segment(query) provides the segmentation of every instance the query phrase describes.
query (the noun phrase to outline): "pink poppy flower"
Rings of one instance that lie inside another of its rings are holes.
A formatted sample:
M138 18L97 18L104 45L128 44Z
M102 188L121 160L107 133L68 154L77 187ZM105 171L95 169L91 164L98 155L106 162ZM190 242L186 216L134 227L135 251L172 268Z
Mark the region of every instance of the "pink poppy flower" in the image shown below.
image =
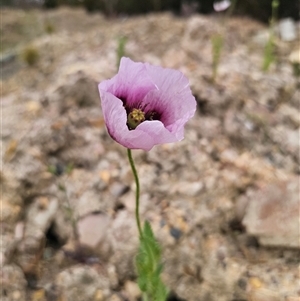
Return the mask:
M225 0L219 1L219 0L216 2L214 2L213 6L215 11L218 12L220 12L226 10L230 7L231 3L231 1L229 0Z
M103 81L99 85L99 90L104 118L108 132L112 138L125 147L131 149L138 149L149 150L155 145L174 142L182 140L184 136L184 124L194 115L196 108L196 101L190 90L188 79L179 71L173 70L151 65L147 63L138 63L134 62L128 58L122 57L118 74L111 79Z

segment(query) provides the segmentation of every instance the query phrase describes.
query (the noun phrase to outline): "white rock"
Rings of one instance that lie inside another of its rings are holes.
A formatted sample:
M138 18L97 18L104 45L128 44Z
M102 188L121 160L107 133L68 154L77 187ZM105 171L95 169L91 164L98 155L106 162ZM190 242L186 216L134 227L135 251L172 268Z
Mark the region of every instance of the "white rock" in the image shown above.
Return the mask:
M95 300L94 297L97 293L97 289L105 289L109 288L109 284L108 279L99 273L94 268L86 266L78 266L74 266L70 268L65 270L56 276L56 284L62 293L62 300L71 300L75 301L90 300Z
M267 246L287 247L300 249L299 224L300 224L299 209L300 205L299 194L299 178L295 177L287 182L279 181L268 185L254 194L252 196L247 207L245 216L242 222L245 227L248 234L256 236L261 244Z
M279 30L280 36L282 40L287 42L294 41L297 37L296 30L296 26L294 21L290 18L285 18L287 19L282 19L279 23Z
M300 64L300 48L296 50L291 53L289 57L289 61L293 64Z
M129 299L133 301L138 299L141 295L141 292L138 286L135 282L129 280L125 282L124 289L127 292Z
M47 230L48 230L50 226L53 221L58 209L58 200L55 198L49 199L45 197L38 197L35 201L30 207L28 211L25 226L24 236L29 236L38 238L42 238Z
M101 214L91 214L87 216L86 216L80 220L79 221L77 225L80 243L86 245L87 245L93 248L97 246L101 241L103 239L107 229L108 228L110 223L110 219L107 215Z
M178 182L180 183L176 184L176 188L175 190L181 194L182 194L189 196L195 196L199 194L202 189L203 189L204 185L202 182L198 181L199 182Z
M4 301L12 301L17 299L13 298L16 296L16 292L20 292L22 296L25 296L26 287L27 285L27 281L26 281L23 273L20 267L15 265L6 265L1 268L1 273L0 278L1 286L0 299ZM25 298L21 298L18 300L22 301L25 301Z

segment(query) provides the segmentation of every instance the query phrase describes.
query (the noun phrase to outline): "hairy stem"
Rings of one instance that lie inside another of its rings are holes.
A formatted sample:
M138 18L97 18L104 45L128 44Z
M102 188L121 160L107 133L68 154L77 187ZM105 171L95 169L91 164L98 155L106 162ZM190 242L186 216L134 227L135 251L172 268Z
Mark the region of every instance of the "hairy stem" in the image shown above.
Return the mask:
M140 191L140 187L138 175L136 170L134 162L132 156L131 149L127 149L127 152L129 161L134 177L136 185L136 205L135 212L136 220L140 238L142 238L143 235L142 234L141 224L139 214L139 205Z
M143 301L148 301L149 300L148 297L147 293L144 293L143 296Z

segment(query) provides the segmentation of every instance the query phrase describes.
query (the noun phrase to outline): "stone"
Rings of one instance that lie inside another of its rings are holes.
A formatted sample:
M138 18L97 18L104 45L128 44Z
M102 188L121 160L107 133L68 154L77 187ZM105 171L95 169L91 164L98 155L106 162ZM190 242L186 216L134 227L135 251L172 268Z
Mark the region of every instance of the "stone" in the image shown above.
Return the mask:
M257 288L259 289L255 289L249 293L249 299L255 301L267 301L265 300L272 301L280 301L282 300L280 295L277 293L271 290L264 288Z
M284 150L288 153L293 155L296 159L297 160L300 148L299 142L300 136L300 130L298 129L291 129L281 125L277 127L270 130L270 135L273 141L277 143Z
M175 192L177 192L180 194L190 196L195 196L199 194L204 187L204 185L203 183L199 181L200 182L182 182L176 183Z
M35 301L44 301L46 297L45 292L45 290L43 289L40 289L36 290L32 293L31 297L32 299L30 300Z
M282 104L278 111L279 114L281 114L283 121L285 124L289 124L291 127L295 127L296 128L300 127L300 122L299 113L297 109L287 104ZM299 55L300 57L300 53L299 51ZM300 139L300 135L299 133L299 137Z
M260 31L252 38L253 42L261 46L262 47L264 47L268 41L270 36L270 31L268 29L264 29Z
M289 56L289 62L291 63L294 73L295 76L299 76L300 74L300 47L299 49L292 51Z
M107 230L107 239L108 243L112 246L111 257L109 262L115 265L119 280L121 279L125 280L130 275L135 276L134 265L134 257L137 253L138 241L138 232L135 219L134 214L130 212L130 213L124 210L119 210L117 214L111 225Z
M16 241L13 236L11 232L9 232L13 229L5 229L5 224L1 224L2 229L3 233L1 233L0 250L0 265L1 269L4 265L14 262L16 250Z
M62 210L62 208L61 203L60 205L57 212L54 217L53 221L50 227L51 227L51 231L57 240L58 244L62 245L71 237L73 233L72 220L69 216L69 218L66 217L64 210Z
M7 168L6 167L5 172L0 172L0 176L1 190L2 188L1 195L1 203L5 204L2 206L7 206L11 208L6 209L14 211L16 214L17 208L17 207L14 208L10 207L11 206L20 206L24 203L23 202L21 195L22 191L22 186L20 182L16 179L15 175L11 169Z
M104 294L102 290L98 289L95 294L95 296L94 300L97 301L104 301Z
M85 300L90 301L94 301L97 296L99 297L99 290L103 291L109 289L109 283L107 278L102 274L98 273L96 269L92 267L87 266L77 265L65 270L56 276L55 283L60 290L63 297L67 300L80 301Z
M111 220L107 215L103 214L99 213L101 214L91 214L84 217L79 220L77 224L77 228L79 236L79 239L80 243L88 246L92 248L94 248L99 244L106 234L106 229L110 226Z
M49 228L54 219L58 209L58 199L54 198L41 197L35 198L35 200L29 208L27 212L27 216L25 226L24 236L39 238L43 238L46 232Z
M142 294L137 283L129 280L125 282L124 286L124 290L128 296L128 297L130 301L134 301L141 297L141 293Z
M287 296L287 301L300 301L300 297L294 296L289 296L288 298Z
M122 301L123 300L121 296L117 294L113 294L108 300L109 301Z
M294 20L290 18L284 18L286 19L281 19L278 26L281 39L284 41L289 42L294 41L297 37L296 26Z
M0 222L5 222L9 221L13 223L15 223L18 219L21 212L21 207L18 205L14 205L9 203L8 201L4 200L1 199L0 202L1 209Z
M0 279L1 285L0 298L4 301L25 301L25 292L27 284L26 280L22 271L21 268L14 264L10 264L12 265L4 265L1 269Z
M110 194L110 196L100 193L106 186L103 186L103 183L100 177L94 175L91 171L84 169L75 168L70 175L66 175L64 183L69 202L72 212L76 218L80 218L94 212L105 212L110 208L114 208L115 201ZM107 200L102 199L106 196Z
M247 233L250 235L256 236L261 244L269 247L296 248L300 249L299 224L299 208L300 204L299 195L299 178L296 177L285 182L274 182L262 188L252 195L248 202L245 215L242 221L243 224L246 228Z
M114 183L113 182L111 186L110 184L110 191L113 196L117 198L123 195L127 192L128 192L129 188L127 185L121 183L115 182Z
M22 269L24 273L28 277L28 285L33 288L35 288L38 280L40 276L40 268L41 260L43 255L45 242L45 236L34 237L36 236L26 236L17 244L17 252L15 260Z
M58 87L56 91L51 97L51 101L56 103L61 114L65 113L68 110L75 106L80 107L87 107L92 106L98 104L98 99L99 97L97 89L97 83L88 75L81 71L77 71L79 72L72 73L66 76L66 78L61 80L62 84Z
M184 64L186 57L185 52L180 49L176 49L170 48L172 49L167 50L162 59L163 64L164 66L169 68L178 69Z
M291 52L291 54L289 56L289 61L293 64L300 64L300 48L298 49L297 49Z
M24 226L24 222L19 222L16 224L15 231L15 239L17 240L21 240L23 238L25 225Z

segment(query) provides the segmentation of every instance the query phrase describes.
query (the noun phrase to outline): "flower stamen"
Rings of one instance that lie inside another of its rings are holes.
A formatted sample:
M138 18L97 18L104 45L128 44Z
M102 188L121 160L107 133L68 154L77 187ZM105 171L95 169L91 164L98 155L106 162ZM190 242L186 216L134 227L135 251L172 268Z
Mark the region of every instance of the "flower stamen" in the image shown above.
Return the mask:
M134 109L128 114L127 121L127 125L130 130L135 129L138 125L144 121L145 121L145 115L143 111L139 109Z

